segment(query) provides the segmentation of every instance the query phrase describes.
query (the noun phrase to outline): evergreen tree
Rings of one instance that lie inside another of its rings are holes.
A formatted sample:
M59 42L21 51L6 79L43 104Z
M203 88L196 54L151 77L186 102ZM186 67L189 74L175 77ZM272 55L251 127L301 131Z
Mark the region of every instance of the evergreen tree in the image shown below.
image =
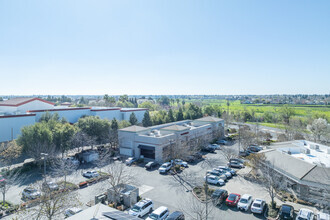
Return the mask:
M132 112L130 116L129 123L130 121L131 125L136 125L138 121L136 117L134 112Z
M144 115L144 117L142 121L143 126L146 127L153 125L152 124L150 117L149 111L146 111Z
M168 113L169 122L174 122L175 120L172 109L170 109Z
M119 126L117 121L115 117L111 122L111 129L115 131L117 131Z
M180 107L178 113L177 111L176 120L179 121L184 120L183 113L182 107L181 109Z

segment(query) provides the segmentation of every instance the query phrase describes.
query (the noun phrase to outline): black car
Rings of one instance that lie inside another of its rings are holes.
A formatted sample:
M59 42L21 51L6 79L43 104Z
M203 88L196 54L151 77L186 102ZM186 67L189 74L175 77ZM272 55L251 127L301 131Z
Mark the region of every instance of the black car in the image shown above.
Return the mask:
M228 191L223 189L216 189L212 194L211 196L212 200L212 202L216 205L222 204L226 199L228 196Z
M258 152L262 150L262 147L256 146L249 146L247 150L251 151L252 152Z
M293 212L294 214L294 209L293 207L289 205L284 204L280 207L279 214L279 219L284 220L288 219L292 220L294 219Z
M148 162L145 166L146 169L152 169L158 166L159 164L155 161L150 161L152 162Z
M179 211L176 211L172 213L165 219L168 220L184 220L185 218L183 213Z
M245 157L250 155L251 154L247 151L240 151L239 154L240 157Z
M207 152L214 153L215 151L215 149L211 147L207 146L205 147L204 148L203 146L202 151Z

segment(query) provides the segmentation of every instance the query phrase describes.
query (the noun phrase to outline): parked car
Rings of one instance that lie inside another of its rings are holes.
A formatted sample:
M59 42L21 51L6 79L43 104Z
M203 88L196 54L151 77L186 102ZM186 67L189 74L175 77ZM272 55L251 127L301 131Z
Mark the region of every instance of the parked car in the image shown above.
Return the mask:
M153 203L151 199L147 199L147 198L145 199L140 201L135 204L129 211L129 215L140 217L142 217L151 212L153 208Z
M92 178L100 176L99 175L99 173L97 171L93 170L91 171L87 171L83 173L83 176L87 178Z
M229 206L231 206L236 207L238 202L239 201L241 196L240 194L232 193L227 197L226 201L226 205Z
M226 199L228 196L228 191L223 189L217 189L212 193L211 197L213 204L216 205L222 204Z
M240 168L239 169L244 168L244 165L243 164L236 161L230 161L230 163L229 161L227 165L230 167L236 168Z
M74 208L70 208L66 210L65 211L65 217L69 217L74 215L82 211L82 209L77 207L72 207Z
M223 174L228 178L226 179L230 179L232 176L231 172L230 172L226 170L217 168L213 168L213 170L217 171L222 174Z
M317 218L315 219L320 220L330 220L330 215L325 213L318 213L317 216Z
M239 154L240 157L245 157L250 155L250 152L248 151L240 151Z
M218 166L219 169L225 170L231 173L233 177L234 176L237 175L236 171L226 166Z
M220 145L216 144L210 144L209 146L210 148L214 148L216 150L220 150Z
M146 170L147 169L152 169L158 166L159 165L158 162L154 161L151 161L149 162L145 165Z
M212 175L207 175L203 178L205 179L207 183L215 185L221 186L225 184L225 181L224 180L219 178L219 177Z
M73 164L71 165L79 166L80 163L79 160L74 157L69 157L65 160L67 160L67 162Z
M227 145L228 143L229 142L223 139L222 140L218 140L217 142L218 144Z
M163 163L158 170L160 174L161 173L165 173L169 171L171 169L172 165L170 162L165 162L167 163Z
M232 161L244 164L245 162L246 161L240 158L232 158L228 161L231 162L232 162Z
M125 160L125 164L129 166L133 165L131 164L134 163L136 160L137 162L137 159L132 157L129 157L129 158Z
M168 220L185 220L185 217L183 213L179 211L176 211L172 213L165 219Z
M188 167L188 163L180 159L175 159L174 162L174 164L179 165L183 167Z
M25 199L29 199L33 200L38 198L42 195L41 194L38 190L31 187L28 187L24 189L22 193L22 198Z
M301 208L298 213L297 218L296 216L296 220L312 220L314 219L314 215L313 211L305 208Z
M146 220L162 220L166 219L167 216L168 218L169 212L168 208L164 206L161 206L155 210L150 214Z
M253 145L252 145L248 147L248 150L255 152L258 152L262 150L263 148L259 146Z
M194 154L187 157L186 160L191 163L192 162L199 160L201 160L203 155L199 152L198 152L194 153Z
M224 180L222 181L227 181L228 177L227 179L227 176L222 173L219 172L215 170L208 170L207 173L208 175L212 175L218 177L218 178Z
M282 204L279 210L279 214L278 218L282 220L287 220L285 219L292 220L293 220L294 216L293 217L294 211L294 207L290 206L292 205L283 204L283 206Z
M266 204L265 200L259 199L255 199L253 203L252 204L251 208L251 212L258 214L264 213L263 212L265 208Z
M43 181L42 186L43 191L55 191L59 190L59 186L55 183L51 181L46 181L48 182L44 182Z
M240 199L237 205L237 207L239 210L248 211L253 201L252 196L248 194L244 194Z
M207 146L204 147L200 150L202 151L212 153L216 152L215 151L215 149L211 147Z

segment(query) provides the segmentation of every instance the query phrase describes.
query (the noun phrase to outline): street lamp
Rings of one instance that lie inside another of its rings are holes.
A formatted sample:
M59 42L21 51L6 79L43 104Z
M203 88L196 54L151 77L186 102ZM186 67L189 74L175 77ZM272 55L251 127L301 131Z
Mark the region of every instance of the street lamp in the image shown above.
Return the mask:
M42 153L39 155L44 156L44 176L46 182L46 156L48 156L48 154L46 153Z

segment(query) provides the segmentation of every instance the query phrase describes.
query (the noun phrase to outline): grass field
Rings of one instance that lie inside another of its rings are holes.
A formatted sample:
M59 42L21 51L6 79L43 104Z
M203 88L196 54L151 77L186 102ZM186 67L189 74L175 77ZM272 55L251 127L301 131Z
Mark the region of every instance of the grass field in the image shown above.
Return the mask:
M294 117L302 119L304 121L311 118L326 118L330 123L330 106L314 105L288 105L293 108L295 112L295 116ZM263 105L259 104L260 105L254 104L241 104L240 101L230 101L229 112L233 112L246 110L255 112L256 116L262 116L265 112L274 113L278 113L283 105L273 105L267 104ZM202 106L210 105L214 105L219 106L225 110L227 109L227 100L209 99L192 99L190 100L186 100L186 103L196 103ZM276 125L269 124L271 127Z

